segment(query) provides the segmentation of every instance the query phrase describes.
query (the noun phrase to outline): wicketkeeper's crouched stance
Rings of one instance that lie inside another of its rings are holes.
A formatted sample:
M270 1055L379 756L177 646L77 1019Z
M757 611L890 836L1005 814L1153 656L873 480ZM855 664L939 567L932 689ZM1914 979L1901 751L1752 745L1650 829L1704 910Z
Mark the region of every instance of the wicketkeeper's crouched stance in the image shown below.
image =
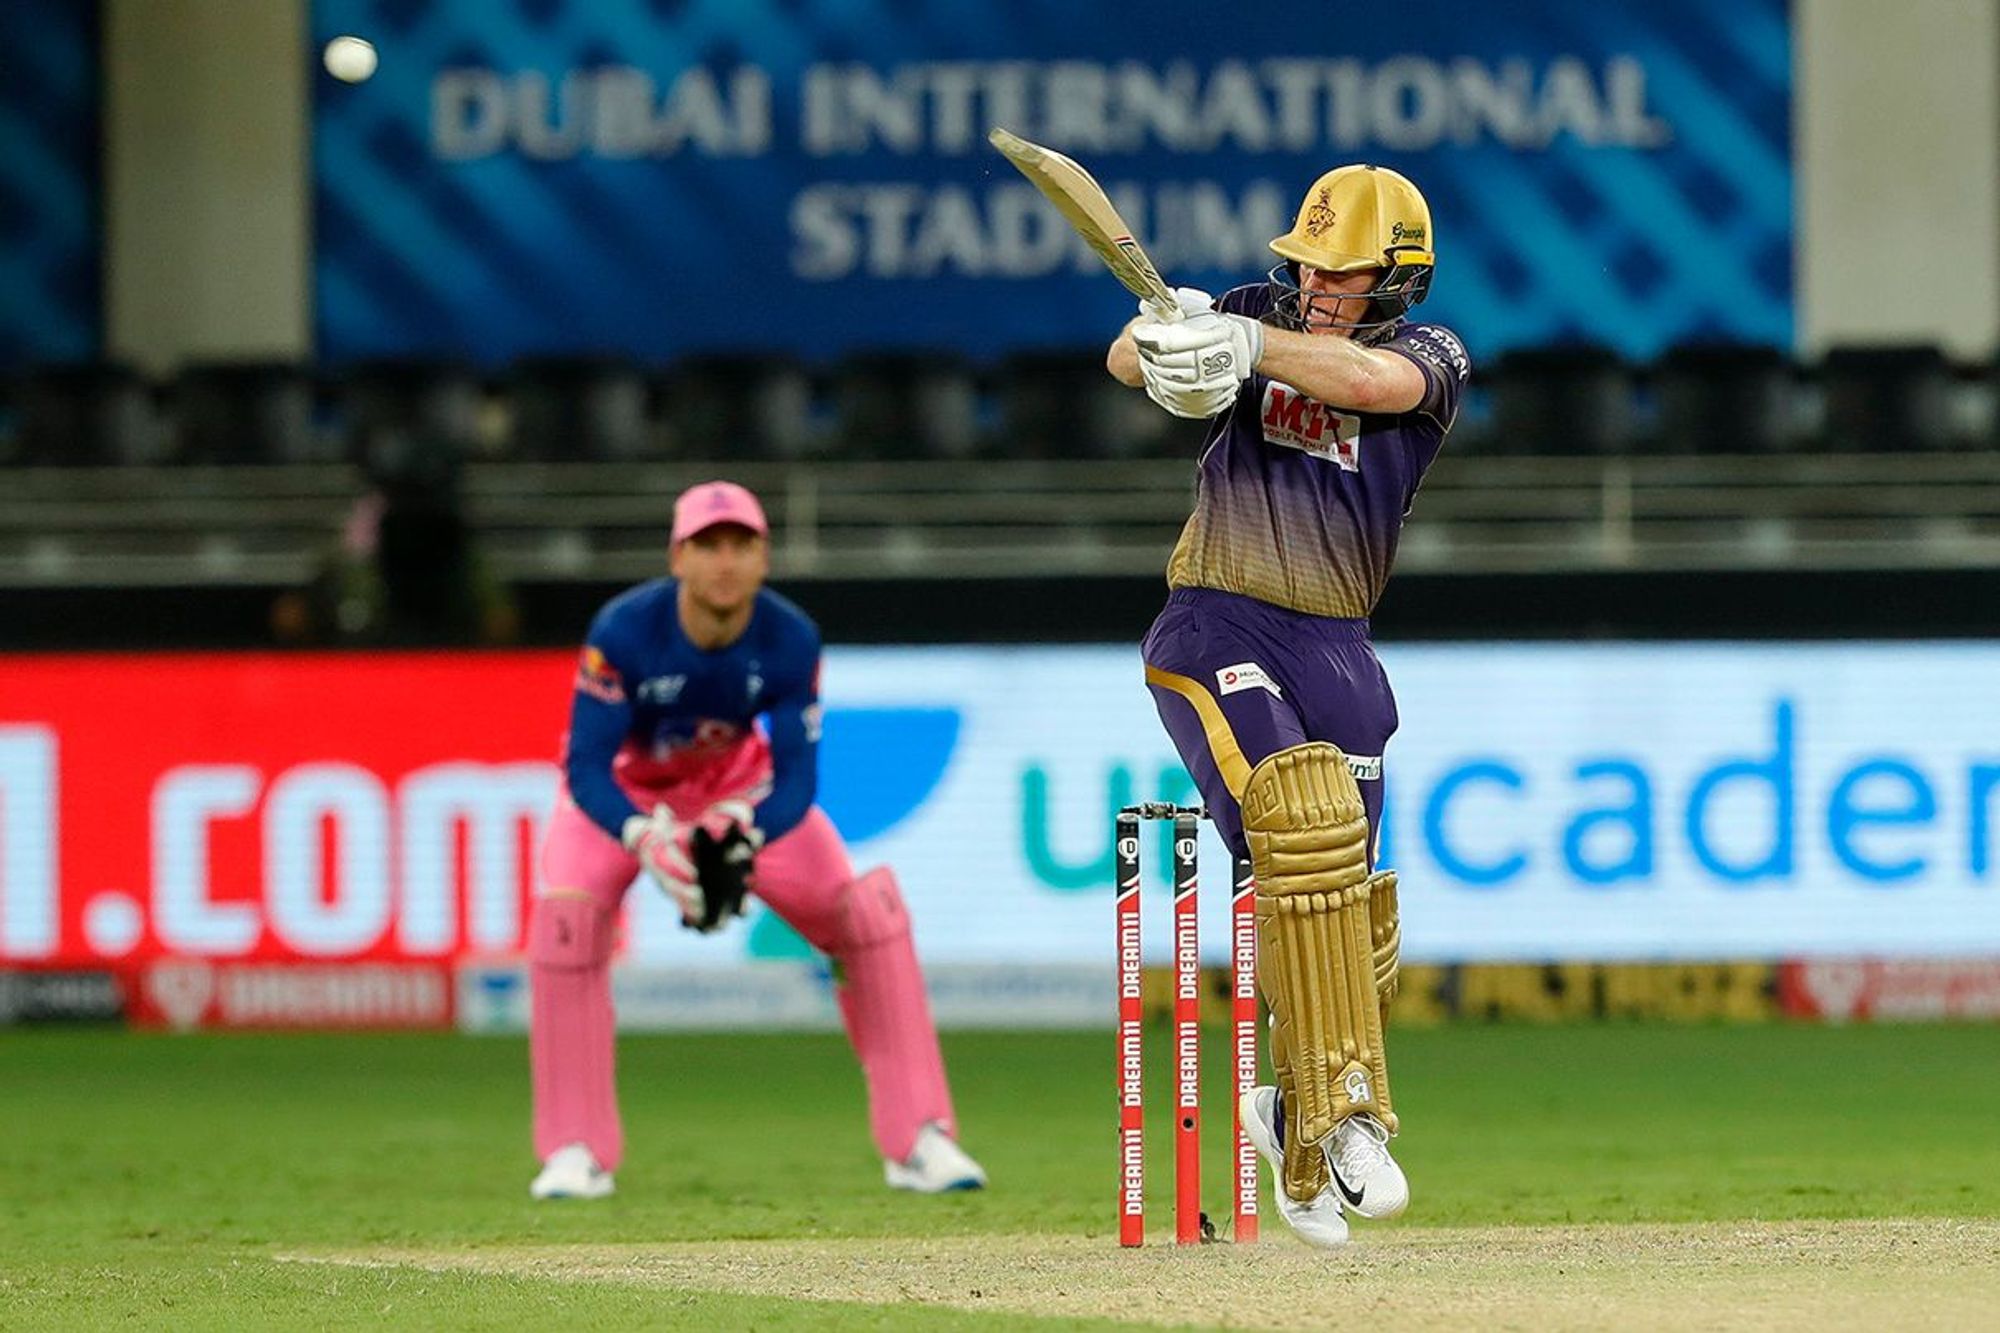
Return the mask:
M765 518L753 495L729 482L711 482L687 491L676 504L672 537L674 577L639 585L610 602L593 623L579 669L565 756L565 783L549 828L531 921L534 1147L544 1166L530 1189L536 1199L608 1195L624 1147L614 1079L614 1026L609 977L618 910L625 892L642 869L676 902L687 925L706 932L740 914L749 890L835 963L838 1005L867 1083L871 1128L890 1186L924 1192L982 1187L986 1174L958 1145L956 1121L904 903L895 878L885 866L856 877L841 837L815 801L820 637L800 609L761 586L767 566Z
M1256 878L1260 987L1272 1013L1275 1086L1255 1089L1240 1108L1251 1137L1279 1174L1279 1213L1308 1242L1331 1246L1348 1238L1348 1216L1392 1217L1408 1206L1409 1185L1387 1148L1397 1130L1384 1047L1384 1012L1395 991L1399 932L1394 874L1372 872L1384 749L1399 720L1386 676L1372 649L1367 617L1388 578L1403 519L1454 418L1469 364L1460 341L1444 327L1404 322L1427 289L1433 261L1429 210L1413 184L1388 169L1350 165L1315 181L1291 231L1271 243L1282 262L1263 283L1233 289L1219 300L1182 288L1179 321L1141 314L1110 347L1109 370L1177 416L1212 419L1199 466L1197 502L1169 565L1170 597L1143 644L1146 676L1159 712L1227 844L1251 860Z

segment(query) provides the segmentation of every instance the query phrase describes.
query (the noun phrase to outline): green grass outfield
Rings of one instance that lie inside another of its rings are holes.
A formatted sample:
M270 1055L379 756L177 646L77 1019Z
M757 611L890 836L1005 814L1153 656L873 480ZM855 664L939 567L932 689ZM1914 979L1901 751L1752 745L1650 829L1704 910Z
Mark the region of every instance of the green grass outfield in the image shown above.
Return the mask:
M983 1329L1093 1327L1094 1321L752 1295L643 1281L296 1261L394 1251L512 1253L522 1248L852 1238L885 1246L959 1236L1085 1238L1115 1265L1113 1064L1110 1034L946 1034L965 1140L992 1172L986 1193L921 1199L886 1191L866 1131L860 1081L843 1042L828 1035L634 1037L619 1046L629 1152L614 1199L598 1204L530 1204L526 1048L520 1040L423 1035L155 1036L96 1031L0 1032L0 1327L407 1326L587 1326ZM1800 1218L2000 1218L2000 1027L1449 1026L1394 1034L1396 1095L1415 1203L1407 1219L1368 1236L1428 1228ZM1222 1033L1210 1034L1208 1191L1212 1212L1225 1212L1228 1120ZM1165 1031L1150 1035L1155 1234L1168 1234ZM1232 1259L1296 1246L1267 1207L1267 1245Z

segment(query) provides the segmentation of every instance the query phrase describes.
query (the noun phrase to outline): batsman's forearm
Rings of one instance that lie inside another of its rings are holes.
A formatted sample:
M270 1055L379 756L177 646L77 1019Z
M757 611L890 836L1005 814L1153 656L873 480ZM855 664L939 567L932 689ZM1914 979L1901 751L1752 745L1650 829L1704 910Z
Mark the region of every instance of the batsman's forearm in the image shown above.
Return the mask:
M1421 373L1403 357L1358 346L1347 338L1268 328L1256 371L1296 389L1318 402L1355 411L1392 413L1410 410L1421 400L1424 387Z
M1132 325L1136 320L1127 324L1110 346L1106 359L1106 367L1111 376L1127 387L1140 388L1144 383L1140 368L1137 348L1131 334Z

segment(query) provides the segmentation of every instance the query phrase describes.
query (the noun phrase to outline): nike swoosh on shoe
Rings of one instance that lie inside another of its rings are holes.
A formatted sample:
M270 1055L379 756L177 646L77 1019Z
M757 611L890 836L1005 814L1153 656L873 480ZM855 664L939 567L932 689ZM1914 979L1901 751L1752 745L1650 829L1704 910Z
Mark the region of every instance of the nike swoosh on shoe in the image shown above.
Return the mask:
M1330 1173L1337 1189L1348 1206L1358 1209L1362 1203L1365 1195L1365 1190L1352 1190L1342 1176L1337 1166L1329 1162Z

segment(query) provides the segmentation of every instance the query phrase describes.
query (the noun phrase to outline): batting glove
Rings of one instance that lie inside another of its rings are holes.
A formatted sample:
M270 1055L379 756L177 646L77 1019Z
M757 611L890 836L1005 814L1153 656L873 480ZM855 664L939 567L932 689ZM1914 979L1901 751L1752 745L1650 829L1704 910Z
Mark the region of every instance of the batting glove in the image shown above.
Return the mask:
M1187 287L1177 287L1172 290L1184 317L1190 317L1214 313L1214 299L1211 294L1203 290ZM1141 302L1140 312L1142 316L1152 314L1150 308Z
M1131 329L1148 398L1174 415L1192 419L1210 418L1230 408L1262 349L1261 327L1243 317L1207 312L1173 323L1141 319Z

